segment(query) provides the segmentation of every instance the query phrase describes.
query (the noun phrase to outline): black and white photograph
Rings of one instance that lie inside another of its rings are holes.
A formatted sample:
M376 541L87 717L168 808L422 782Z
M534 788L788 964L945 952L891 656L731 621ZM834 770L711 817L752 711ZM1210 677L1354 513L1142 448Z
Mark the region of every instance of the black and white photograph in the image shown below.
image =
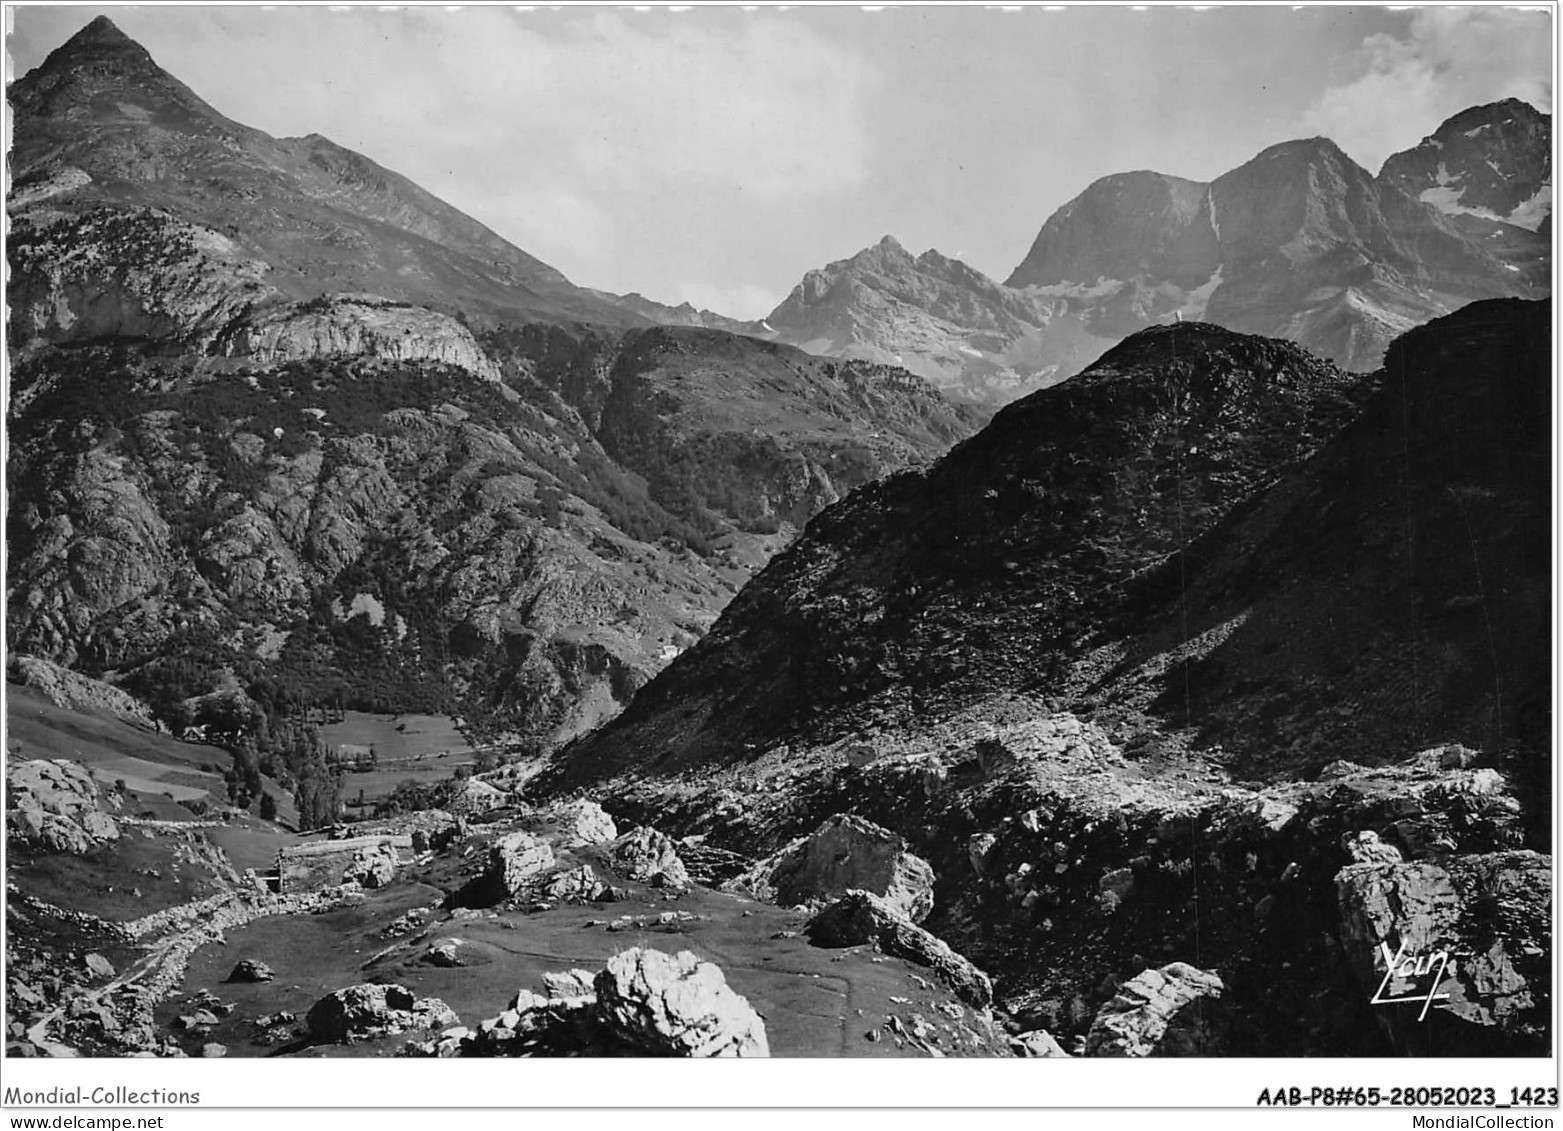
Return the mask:
M828 1105L828 1059L853 1059L858 1103L1288 1108L1510 1109L1502 1128L1558 1104L1554 988L1553 6L323 6L6 4L4 1105L17 1113L167 1109L276 1104L314 1060L375 1084L307 1103L406 1105L409 1088L442 1089L439 1104L659 1104L655 1090L493 1097L461 1061L555 1057L561 1082L580 1058L769 1058L794 1062L743 1103ZM1005 1060L991 1093L953 1095L963 1060ZM1182 1058L1153 1078L1124 1060Z

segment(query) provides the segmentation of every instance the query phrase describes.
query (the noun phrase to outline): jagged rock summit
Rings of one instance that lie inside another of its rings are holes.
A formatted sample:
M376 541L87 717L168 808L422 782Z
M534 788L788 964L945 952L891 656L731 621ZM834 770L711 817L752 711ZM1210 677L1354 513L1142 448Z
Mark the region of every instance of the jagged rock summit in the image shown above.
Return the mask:
M1089 356L1056 357L1036 351L1038 330L1048 321L1048 307L1003 287L967 265L931 249L915 257L888 234L877 243L849 258L809 272L764 322L782 339L814 353L904 366L930 381L952 398L998 404L1036 386L1066 376Z
M1417 145L1388 157L1379 178L1450 215L1483 217L1545 234L1550 224L1552 191L1551 118L1523 100L1513 98L1467 109L1448 119Z
M1158 322L1204 320L1244 332L1291 339L1350 370L1371 371L1394 336L1473 299L1542 296L1550 292L1550 120L1523 104L1502 103L1463 112L1416 148L1391 158L1376 179L1326 137L1295 139L1271 146L1209 184L1145 169L1101 177L1047 218L1027 253L1002 284L933 250L915 258L891 238L807 275L767 321L784 341L830 356L894 360L925 376L952 397L999 405L1078 373L1119 339Z

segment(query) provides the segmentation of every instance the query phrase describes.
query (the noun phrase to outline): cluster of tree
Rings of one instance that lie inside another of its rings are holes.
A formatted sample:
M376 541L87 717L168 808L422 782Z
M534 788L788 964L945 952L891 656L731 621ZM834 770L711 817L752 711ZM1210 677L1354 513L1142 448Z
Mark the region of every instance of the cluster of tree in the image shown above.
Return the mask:
M400 782L389 795L374 806L373 817L393 816L428 809L445 808L449 803L456 785L455 777L431 783L421 783L411 779Z
M227 776L230 803L248 809L258 798L262 819L276 819L277 811L275 799L264 787L265 776L292 790L301 831L334 824L343 813L342 792L344 769L329 753L313 727L286 720L244 736L228 747L234 759Z

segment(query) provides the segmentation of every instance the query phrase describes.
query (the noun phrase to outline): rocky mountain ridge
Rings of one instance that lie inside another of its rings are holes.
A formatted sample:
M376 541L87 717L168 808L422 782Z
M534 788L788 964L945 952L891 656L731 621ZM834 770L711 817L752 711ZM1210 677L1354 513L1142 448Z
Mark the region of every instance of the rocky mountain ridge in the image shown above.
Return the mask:
M458 704L546 748L617 711L637 685L695 639L740 582L821 508L882 473L931 458L976 423L910 374L860 363L821 362L790 348L694 327L659 329L614 298L583 289L400 176L322 138L276 139L223 117L100 17L11 87L15 126L9 330L16 367L11 389L9 573L12 639L42 657L131 681L145 694L181 655L205 673L182 699L232 675L383 704ZM372 622L343 613L368 600L389 611Z
M1474 304L1399 338L1379 374L1353 377L1291 345L1192 323L1142 330L1077 378L1019 401L929 469L879 483L826 512L740 594L705 638L644 689L618 720L564 750L534 791L592 789L614 813L657 814L667 828L740 853L767 854L834 813L882 823L934 868L934 912L923 924L993 975L995 1001L1023 1026L1091 1043L1112 994L1147 966L1177 984L1165 963L1190 963L1225 987L1173 1041L1191 1054L1506 1054L1542 1048L1549 978L1535 963L1545 951L1550 795L1548 565L1550 329L1546 303L1500 300ZM1372 952L1395 937L1460 953L1458 1003L1427 1025L1369 1007Z
M231 241L239 258L265 264L265 283L283 298L302 302L329 293L368 293L488 320L502 316L546 316L638 324L621 308L569 283L561 274L397 174L318 135L278 139L228 119L160 67L106 17L98 17L7 91L15 115L12 210L42 207L76 216L96 208L125 209L130 216L162 212Z
M1534 569L1546 556L1520 516L1545 510L1546 304L1505 300L1476 304L1400 338L1382 375L1352 377L1294 346L1196 323L1154 328L1131 337L1076 379L1019 401L929 469L876 484L826 513L750 584L703 642L644 692L631 713L574 752L562 771L574 778L636 768L641 750L658 749L664 768L738 758L746 744L845 734L866 726L906 725L1002 691L1146 711L1181 729L1192 708L1171 693L1197 695L1201 740L1226 744L1253 731L1242 689L1278 695L1302 708L1320 693L1298 667L1299 648L1318 664L1345 662L1325 639L1353 627L1349 653L1371 668L1389 648L1490 656L1465 610L1529 643L1499 657L1504 703L1462 693L1453 669L1421 670L1415 697L1396 690L1374 716L1387 730L1377 738L1361 721L1325 723L1304 710L1280 732L1301 766L1311 745L1366 758L1374 747L1411 747L1422 737L1419 711L1447 711L1438 728L1474 746L1534 739L1536 633L1520 629L1540 595ZM1297 622L1308 576L1356 611L1333 628ZM1386 623L1387 595L1414 583L1415 632ZM1479 596L1470 553L1455 554L1452 541L1472 538L1483 575ZM1476 515L1465 499L1505 498L1504 509ZM1332 668L1318 678L1344 688L1349 672ZM1374 678L1366 669L1349 681L1367 696ZM1224 664L1207 657L1240 648L1245 659ZM1142 697L1177 672L1179 687ZM1455 467L1439 463L1445 449L1464 453ZM1257 744L1274 759L1279 735ZM1370 561L1352 547L1381 547ZM1398 498L1403 516L1386 526Z
M817 510L884 472L930 457L972 427L926 386L726 335L666 328L576 342L575 362L602 384L571 388L568 373L512 344L486 348L506 358L481 377L450 365L360 349L349 357L254 361L169 359L120 346L43 350L18 368L11 422L10 626L15 646L89 671L133 675L162 655L198 656L214 672L235 666L253 680L276 675L311 697L355 671L356 694L395 704L417 685L471 701L469 715L494 711L519 737L549 745L607 718L653 672L694 641L741 582ZM380 603L384 619L344 615L362 593ZM715 382L727 396L717 400L697 382ZM881 426L877 437L855 423L867 418Z
M1545 234L1550 230L1552 175L1551 150L1551 115L1541 113L1524 100L1512 99L1471 108L1449 118L1417 145L1388 157L1379 173L1380 178L1451 216L1477 216Z
M1351 370L1372 369L1393 337L1476 298L1542 296L1550 291L1550 242L1533 231L1550 207L1550 118L1503 103L1459 114L1420 147L1390 159L1377 179L1324 137L1274 145L1208 184L1146 170L1102 177L1047 219L1028 253L1002 285L932 250L914 259L892 239L808 275L767 319L784 340L825 355L895 360L933 381L950 396L996 405L1071 376L1123 337L1147 326L1180 320L1206 320L1231 329L1293 340ZM1472 204L1454 207L1452 160ZM1499 221L1495 207L1522 210L1526 226ZM1451 136L1442 175L1424 168Z

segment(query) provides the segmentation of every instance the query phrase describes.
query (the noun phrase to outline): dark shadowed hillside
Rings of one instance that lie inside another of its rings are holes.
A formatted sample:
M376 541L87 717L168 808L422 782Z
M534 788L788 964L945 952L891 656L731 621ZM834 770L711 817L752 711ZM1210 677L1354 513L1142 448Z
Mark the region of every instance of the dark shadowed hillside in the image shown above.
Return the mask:
M1138 333L1078 378L1020 401L930 469L895 477L832 507L743 591L703 641L645 688L622 717L561 752L548 785L592 789L619 807L738 851L763 852L841 812L878 822L906 837L937 872L931 927L995 976L995 996L1018 1022L1078 1041L1090 1056L1113 989L1147 968L1182 961L1175 979L1219 978L1224 994L1186 1018L1185 1055L1533 1054L1546 1048L1545 974L1549 807L1550 317L1545 303L1475 303L1398 339L1379 373L1355 379L1287 344L1191 324ZM1461 1001L1422 1025L1368 1008L1375 945L1416 931L1462 957Z

